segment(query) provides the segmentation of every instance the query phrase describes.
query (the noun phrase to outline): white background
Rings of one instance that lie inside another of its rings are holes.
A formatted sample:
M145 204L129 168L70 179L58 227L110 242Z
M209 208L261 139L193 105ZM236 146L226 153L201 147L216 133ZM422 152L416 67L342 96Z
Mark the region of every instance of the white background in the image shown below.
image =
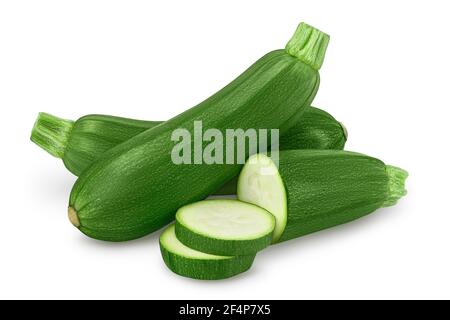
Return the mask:
M237 298L253 299L376 298L450 298L450 262L449 157L450 25L448 1L193 1L16 1L0 1L0 135L1 139L0 214L0 298L138 298L159 299L182 298L202 299ZM167 119L198 103L224 86L265 53L284 46L301 20L307 22L332 35L326 61L321 71L322 83L314 105L325 109L347 125L350 134L347 149L369 154L409 170L408 195L397 206L381 210L359 221L275 246L260 253L250 271L233 279L214 282L203 282L182 278L167 270L160 257L157 233L133 242L116 244L91 240L72 227L66 216L68 196L75 179L58 159L51 157L29 141L30 130L39 110L74 119L92 112L146 119Z

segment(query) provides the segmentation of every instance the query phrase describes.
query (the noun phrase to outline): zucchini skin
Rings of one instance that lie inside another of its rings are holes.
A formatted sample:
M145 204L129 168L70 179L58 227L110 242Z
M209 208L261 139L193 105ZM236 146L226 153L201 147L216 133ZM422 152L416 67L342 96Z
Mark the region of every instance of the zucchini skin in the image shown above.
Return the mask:
M80 231L93 238L110 241L124 241L138 238L155 231L167 224L172 220L177 209L183 205L203 199L216 190L225 182L237 175L242 166L238 164L228 165L176 165L172 163L170 154L173 146L170 135L174 129L185 128L193 134L193 121L202 121L204 129L215 128L223 132L228 128L257 129L279 128L282 134L297 121L316 94L320 82L318 71L282 50L276 50L264 56L230 84L211 97L195 107L164 123L144 132L109 150L80 175L71 192L68 208L75 211L78 218Z
M61 158L66 168L77 177L105 152L137 135L164 122L162 121L144 121L106 115L86 115L76 121L64 120L48 114L40 113L32 133L31 140L49 152L49 146L54 145L56 140L64 140L60 145L61 151L53 156ZM303 149L343 149L347 140L346 131L338 121L325 111L314 107L308 107L295 125L280 137L280 150ZM233 179L217 191L218 194L235 194L237 179ZM51 136L45 135L46 141L42 141L42 132L55 127L62 128ZM64 139L62 135L68 135Z
M279 152L279 167L278 171L283 181L287 198L287 221L286 226L278 242L292 239L355 220L373 212L379 208L395 204L399 198L405 195L404 182L407 176L406 171L390 166L386 166L381 160L365 155L346 151L326 150L293 150Z

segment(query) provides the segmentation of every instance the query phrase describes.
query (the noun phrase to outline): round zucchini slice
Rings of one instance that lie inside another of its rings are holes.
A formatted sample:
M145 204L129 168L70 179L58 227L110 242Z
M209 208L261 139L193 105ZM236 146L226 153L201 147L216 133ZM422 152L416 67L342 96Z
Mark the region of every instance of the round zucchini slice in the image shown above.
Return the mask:
M194 203L183 207L179 209L176 215L175 231L178 239L183 243L191 248L211 254L240 256L241 255L252 255L265 248L271 244L272 236L275 226L275 220L274 216L263 208L236 200L222 200L206 200Z
M165 263L170 270L179 275L186 277L203 280L217 280L231 277L246 271L250 268L256 255L238 256L221 256L204 253L190 248L181 243L177 238L175 232L175 226L171 225L160 235L160 247L162 256Z

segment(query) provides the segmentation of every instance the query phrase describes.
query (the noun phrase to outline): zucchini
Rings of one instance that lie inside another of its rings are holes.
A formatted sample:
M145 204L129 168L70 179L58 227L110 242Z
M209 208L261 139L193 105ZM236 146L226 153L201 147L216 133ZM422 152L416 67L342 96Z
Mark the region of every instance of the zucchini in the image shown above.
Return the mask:
M267 211L257 206L235 200L205 200L199 202L187 205L179 209L176 214L175 225L176 236L185 245L193 249L212 254L229 256L248 255L254 254L270 245L275 225L275 221L274 216Z
M194 121L201 121L204 130L211 128L219 130L224 136L226 129L279 129L281 133L296 123L317 92L319 84L319 75L318 70L322 64L329 39L327 35L305 24L301 24L288 44L285 50L276 50L264 56L230 84L197 106L155 127L144 132L109 150L80 175L71 192L69 203L69 220L82 232L92 238L110 241L124 241L138 238L155 231L172 221L177 209L186 204L201 200L216 190L224 183L237 175L242 167L239 163L222 165L218 164L189 164L178 165L172 162L171 153L174 145L171 136L175 129L183 128L192 135L194 131ZM247 148L246 155L250 154Z
M255 255L240 256L223 256L213 255L194 250L182 244L176 237L174 225L170 225L160 236L160 248L163 260L170 270L179 275L191 278L205 280L217 280L231 277L246 271L252 266Z
M404 184L407 177L407 172L399 168L387 165L377 159L361 154L343 151L329 150L292 150L279 152L279 167L268 157L263 154L254 155L249 158L239 177L237 194L239 200L261 206L273 214L276 219L276 228L274 233L273 242L284 241L351 221L364 216L379 208L394 205L406 192Z
M162 121L144 121L104 115L86 115L76 121L62 119L47 113L39 113L31 134L32 141L55 157L61 158L66 168L77 177L98 158L111 148L141 133L162 123ZM280 150L303 149L343 149L347 138L347 132L344 126L323 110L313 107L308 107L295 125L280 137ZM237 178L230 183L223 186L218 193L223 194L235 194Z

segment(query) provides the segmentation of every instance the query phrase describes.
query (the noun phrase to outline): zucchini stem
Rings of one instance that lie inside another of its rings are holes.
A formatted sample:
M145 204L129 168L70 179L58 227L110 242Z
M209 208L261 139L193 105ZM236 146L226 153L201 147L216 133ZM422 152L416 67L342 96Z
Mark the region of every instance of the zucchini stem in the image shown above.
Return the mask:
M52 155L58 158L63 158L70 134L74 124L74 122L69 120L65 120L47 113L39 113L39 114L32 130L31 136L31 140L36 144Z
M386 172L388 176L389 181L388 182L388 196L384 202L383 207L391 206L396 204L399 199L407 194L407 190L405 188L405 181L408 176L408 172L400 168L394 166L386 165Z
M319 71L323 63L330 37L325 33L305 23L300 23L293 36L287 44L286 47L286 52Z

